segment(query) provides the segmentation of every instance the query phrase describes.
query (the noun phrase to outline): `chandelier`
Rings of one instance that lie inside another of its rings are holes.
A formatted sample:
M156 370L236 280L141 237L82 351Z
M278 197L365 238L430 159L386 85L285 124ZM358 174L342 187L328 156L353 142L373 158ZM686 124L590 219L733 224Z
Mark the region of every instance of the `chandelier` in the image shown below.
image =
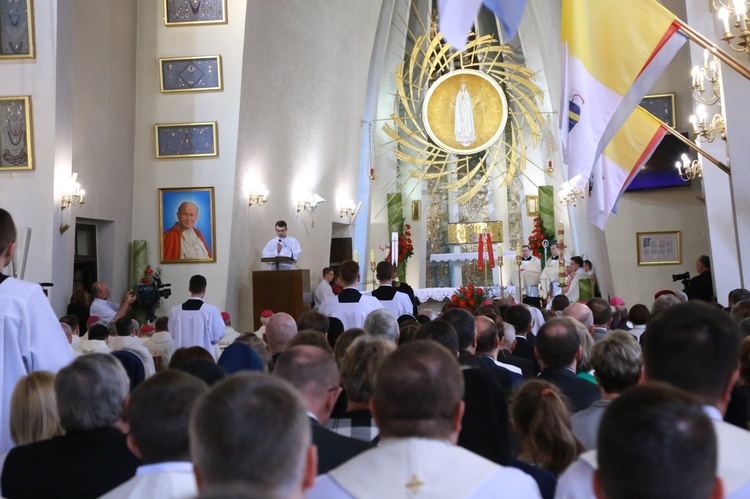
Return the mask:
M726 141L726 130L725 121L723 115L719 113L715 114L709 124L707 117L706 105L700 104L697 109L697 115L691 115L689 120L693 128L693 132L697 141L704 142L713 142L718 134L722 140Z
M681 161L677 161L675 165L678 171L678 173L681 179L686 182L691 181L696 178L702 178L702 167L700 163L697 159L690 162L690 160L686 154L681 154Z
M722 22L724 33L722 39L730 46L732 50L739 52L746 51L750 51L750 30L748 30L748 6L746 0L712 0L713 9L718 9L718 15Z

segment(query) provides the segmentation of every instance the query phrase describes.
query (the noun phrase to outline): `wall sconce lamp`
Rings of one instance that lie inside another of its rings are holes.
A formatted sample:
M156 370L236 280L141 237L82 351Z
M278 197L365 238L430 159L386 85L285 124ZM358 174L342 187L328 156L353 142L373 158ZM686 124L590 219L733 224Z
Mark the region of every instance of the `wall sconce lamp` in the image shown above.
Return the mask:
M691 72L691 83L690 88L694 99L699 103L710 105L716 104L719 101L721 92L720 89L721 83L718 60L715 55L709 63L709 51L705 48L703 66L695 65ZM711 92L707 95L705 82L706 81L710 84L708 89Z
M713 0L713 8L719 7L718 14L722 22L724 33L722 40L726 42L732 50L739 52L746 51L750 51L750 31L748 28L748 6L746 0L732 0L731 4L722 0L718 0L718 6L716 0ZM730 16L735 17L735 21L730 27Z
M251 190L248 200L249 206L257 205L261 206L267 203L268 197L269 192L265 186L261 185L258 189Z
M690 160L686 154L681 154L681 160L675 163L679 176L684 182L691 181L696 178L702 178L702 167L700 163L697 159L690 162Z
M340 218L347 218L351 221L354 217L357 211L358 207L354 202L354 201L350 199L340 208Z
M71 182L68 187L63 190L61 201L61 212L70 207L79 208L85 203L83 199L85 192L77 181L77 173L72 174ZM60 235L70 228L70 225L65 224L61 220L60 231Z
M702 104L697 107L697 117L691 114L690 119L693 129L693 133L696 137L696 141L707 142L713 142L718 133L722 140L726 141L726 128L724 118L722 114L716 113L709 124L707 120L707 116L706 107Z
M298 213L302 211L313 212L316 208L319 203L325 202L325 199L316 194L309 194L309 193L302 196L297 202L297 211Z

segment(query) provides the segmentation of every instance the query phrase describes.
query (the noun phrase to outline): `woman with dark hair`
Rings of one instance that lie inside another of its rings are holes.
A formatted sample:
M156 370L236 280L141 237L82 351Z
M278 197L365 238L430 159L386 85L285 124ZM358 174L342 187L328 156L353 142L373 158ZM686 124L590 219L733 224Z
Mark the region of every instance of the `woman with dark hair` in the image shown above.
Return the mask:
M73 292L67 308L67 315L72 315L78 318L79 324L79 335L82 336L86 333L87 329L86 323L90 315L91 296L85 289L78 289Z

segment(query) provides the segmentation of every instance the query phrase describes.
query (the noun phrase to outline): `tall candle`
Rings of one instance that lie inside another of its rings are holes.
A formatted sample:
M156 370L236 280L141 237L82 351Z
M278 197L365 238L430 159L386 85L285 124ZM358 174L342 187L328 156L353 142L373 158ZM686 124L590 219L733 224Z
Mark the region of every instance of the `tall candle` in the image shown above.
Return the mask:
M356 249L354 252L353 260L358 263L359 259L358 251Z
M371 250L370 253L370 261L371 263L375 263L376 259L374 250Z

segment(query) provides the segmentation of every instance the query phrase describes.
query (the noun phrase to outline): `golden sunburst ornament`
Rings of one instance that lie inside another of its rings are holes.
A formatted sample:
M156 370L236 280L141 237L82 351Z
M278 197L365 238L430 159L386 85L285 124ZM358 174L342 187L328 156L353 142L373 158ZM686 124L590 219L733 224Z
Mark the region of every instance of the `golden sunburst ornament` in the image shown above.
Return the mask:
M416 39L413 49L405 61L398 66L395 73L397 90L396 111L391 116L393 126L386 124L383 128L386 134L397 143L396 158L407 166L410 176L420 180L438 180L435 187L453 191L466 187L453 201L466 202L484 187L491 178L495 180L495 187L502 187L526 167L526 146L537 145L540 140L543 119L536 102L544 96L533 80L533 72L524 66L509 61L512 50L488 35L470 41L464 53L452 50L438 32L435 36L423 35Z

